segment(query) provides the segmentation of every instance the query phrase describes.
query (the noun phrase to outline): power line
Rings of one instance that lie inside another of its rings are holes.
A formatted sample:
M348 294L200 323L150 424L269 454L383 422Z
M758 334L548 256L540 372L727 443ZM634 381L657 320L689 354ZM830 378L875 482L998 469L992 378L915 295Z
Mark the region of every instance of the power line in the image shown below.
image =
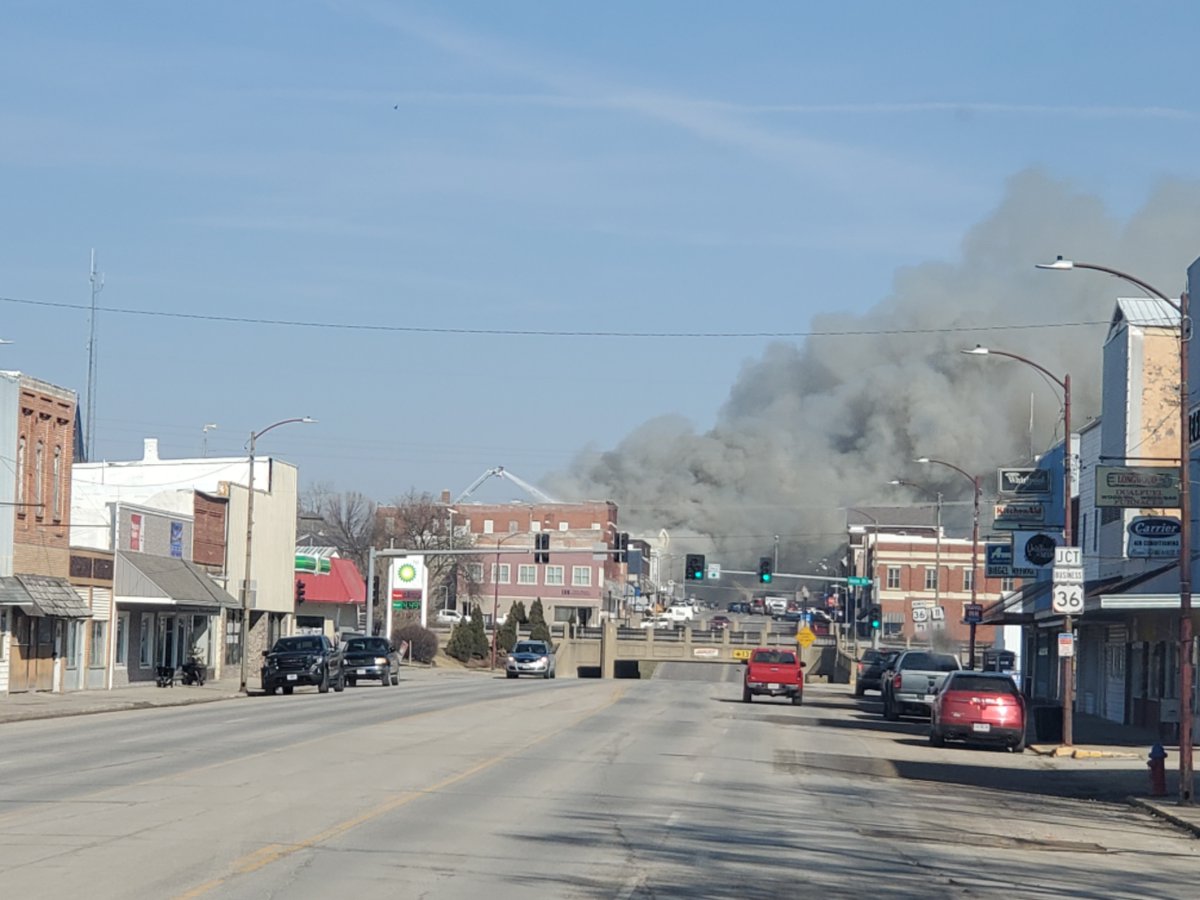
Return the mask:
M936 328L905 328L735 332L731 331L696 332L670 331L634 331L477 328L442 326L418 326L372 323L297 320L97 306L96 311L110 314L249 325L372 332L424 334L497 336L643 338L667 339L792 338L918 335L968 333L1099 326L1109 324L1107 320L955 326ZM66 302L7 297L0 296L0 302L46 308L77 310L92 310L91 306Z

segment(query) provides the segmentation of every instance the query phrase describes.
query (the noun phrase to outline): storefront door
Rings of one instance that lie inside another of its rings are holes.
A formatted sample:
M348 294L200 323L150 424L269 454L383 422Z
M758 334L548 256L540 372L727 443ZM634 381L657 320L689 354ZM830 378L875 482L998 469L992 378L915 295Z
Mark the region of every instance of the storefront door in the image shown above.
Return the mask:
M53 682L55 658L54 640L55 636L55 620L49 617L40 617L34 620L35 661L33 690L42 691L52 691L54 686Z

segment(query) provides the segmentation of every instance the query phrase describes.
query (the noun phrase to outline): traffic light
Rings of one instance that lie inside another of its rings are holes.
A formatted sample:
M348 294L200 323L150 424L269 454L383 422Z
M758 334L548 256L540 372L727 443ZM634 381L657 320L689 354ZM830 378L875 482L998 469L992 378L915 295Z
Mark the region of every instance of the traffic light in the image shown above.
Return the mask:
M549 563L550 559L549 553L550 541L550 536L548 532L538 532L535 536L535 562L540 564Z
M302 605L305 601L306 589L305 581L301 579L297 579L295 586L295 602Z
M878 605L873 605L870 610L870 628L872 631L876 631L880 629L882 624L882 608Z
M773 575L772 570L772 561L770 557L762 557L759 562L758 571L758 579L761 584L771 584Z
M686 559L685 580L703 581L705 576L705 556L702 554L687 554Z

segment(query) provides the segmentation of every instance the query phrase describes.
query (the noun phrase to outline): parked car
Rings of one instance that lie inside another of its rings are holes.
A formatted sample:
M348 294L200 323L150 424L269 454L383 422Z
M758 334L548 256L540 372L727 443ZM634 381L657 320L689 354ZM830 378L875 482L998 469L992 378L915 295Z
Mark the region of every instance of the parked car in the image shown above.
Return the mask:
M447 609L443 608L438 610L435 617L436 624L443 625L454 625L463 621L464 617L462 613L456 610Z
M295 687L302 685L316 685L320 693L327 693L331 687L337 692L343 692L345 685L345 675L342 652L327 636L310 634L279 638L270 651L263 651L264 661L261 671L262 688L269 696L281 689L284 694L292 694Z
M695 610L693 606L680 604L669 606L664 615L669 621L681 623L693 621L695 614Z
M937 693L948 674L962 669L958 659L955 655L921 650L909 650L901 653L893 665L893 675L883 683L883 716L889 720L894 721L904 714L929 715Z
M761 647L753 650L745 663L742 701L750 704L754 695L787 696L795 706L803 702L804 679L802 673L806 664L799 660L795 651L774 647Z
M868 690L882 691L882 677L901 652L893 650L866 649L857 663L855 695L861 697Z
M750 603L743 601L732 601L727 604L726 611L730 613L750 614Z
M347 684L354 687L359 679L379 680L382 685L397 685L399 681L400 658L398 653L384 637L355 637L346 641L343 647L343 664L346 671L345 679Z
M1025 745L1026 723L1026 704L1012 677L1006 674L971 671L956 671L947 676L933 703L929 741L934 746L942 746L946 740L956 740L1001 743L1013 752L1023 752Z
M640 624L640 629L655 629L659 630L672 629L676 627L677 623L663 616L656 616L643 619Z
M732 625L732 621L727 616L721 615L715 615L709 619L708 625L711 630L726 630Z
M523 640L517 642L507 657L506 664L506 677L510 679L517 678L523 674L538 675L546 679L556 678L556 664L555 653L552 645L545 641Z

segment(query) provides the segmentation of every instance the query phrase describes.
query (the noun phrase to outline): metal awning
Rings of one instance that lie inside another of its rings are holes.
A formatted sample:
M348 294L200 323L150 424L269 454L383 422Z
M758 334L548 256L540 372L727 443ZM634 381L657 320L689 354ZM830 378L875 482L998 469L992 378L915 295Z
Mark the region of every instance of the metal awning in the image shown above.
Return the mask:
M192 562L177 558L117 551L118 568L114 593L117 602L140 604L162 604L178 607L187 607L215 612L222 608L236 608L239 603L216 583L206 571Z
M0 578L0 605L16 607L26 614L35 617L89 618L93 615L91 610L65 579L50 576L32 575L16 575Z

